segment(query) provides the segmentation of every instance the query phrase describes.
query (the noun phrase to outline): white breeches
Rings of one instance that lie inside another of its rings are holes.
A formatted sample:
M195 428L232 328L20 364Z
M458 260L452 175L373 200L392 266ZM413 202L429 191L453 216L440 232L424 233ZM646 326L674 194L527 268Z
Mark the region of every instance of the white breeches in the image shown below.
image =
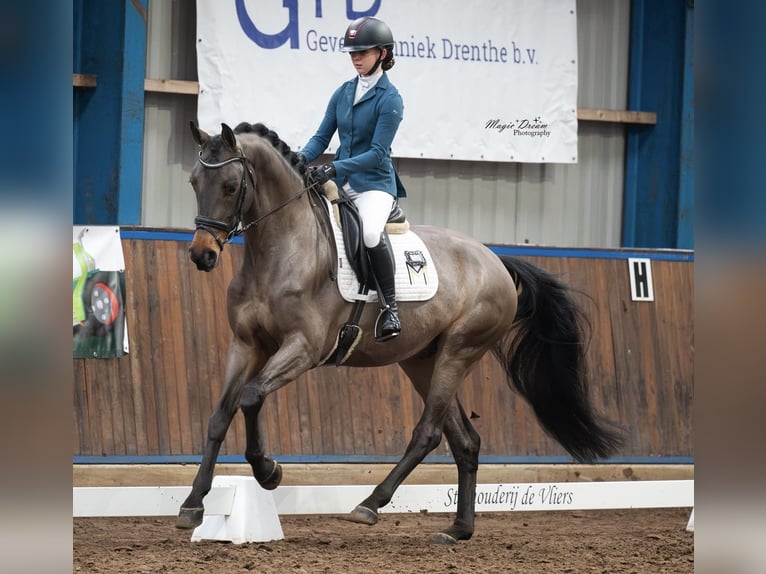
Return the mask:
M353 200L360 214L363 226L363 240L366 248L375 247L379 242L394 203L394 197L390 194L383 191L375 190L371 190L359 193L347 186L343 189L351 200Z

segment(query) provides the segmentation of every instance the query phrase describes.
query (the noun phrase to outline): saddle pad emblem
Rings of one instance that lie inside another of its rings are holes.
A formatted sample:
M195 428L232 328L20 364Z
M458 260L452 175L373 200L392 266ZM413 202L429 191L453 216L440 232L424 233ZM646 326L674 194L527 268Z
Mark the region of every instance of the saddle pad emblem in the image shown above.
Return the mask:
M427 262L424 255L421 251L412 251L406 250L404 254L410 284L420 283L424 284L428 284L428 274L423 272L427 266Z

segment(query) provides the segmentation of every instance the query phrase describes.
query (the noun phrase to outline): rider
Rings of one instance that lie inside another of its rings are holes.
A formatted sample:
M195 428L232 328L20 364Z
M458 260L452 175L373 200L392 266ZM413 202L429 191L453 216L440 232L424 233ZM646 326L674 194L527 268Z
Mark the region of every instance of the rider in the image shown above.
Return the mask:
M357 206L362 221L364 242L379 291L384 301L376 326L376 340L385 341L397 336L401 331L395 292L395 259L384 228L390 213L398 209L397 198L407 196L391 160L391 145L403 115L403 101L396 88L391 84L386 73L394 64L393 50L394 42L391 30L383 21L372 17L363 17L353 21L346 29L342 51L349 52L357 76L341 85L332 95L320 126L301 152L307 163L313 161L326 150L334 133L338 130L340 145L332 162L312 168L308 175L312 182L323 184L332 179Z

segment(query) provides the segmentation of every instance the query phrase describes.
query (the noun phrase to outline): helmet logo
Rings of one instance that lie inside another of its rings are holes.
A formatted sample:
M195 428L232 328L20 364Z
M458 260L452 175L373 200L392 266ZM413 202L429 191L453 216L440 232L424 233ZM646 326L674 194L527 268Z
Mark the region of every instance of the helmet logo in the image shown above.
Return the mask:
M357 33L357 29L350 29L348 34L349 38L349 39L353 39L356 37Z

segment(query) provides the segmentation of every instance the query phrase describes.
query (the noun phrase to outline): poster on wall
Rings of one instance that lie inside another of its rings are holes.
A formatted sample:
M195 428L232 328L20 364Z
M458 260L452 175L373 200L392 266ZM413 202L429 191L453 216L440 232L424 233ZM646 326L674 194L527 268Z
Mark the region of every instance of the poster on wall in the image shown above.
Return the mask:
M337 87L356 76L348 54L340 51L347 25L357 17L372 16L387 22L394 36L395 65L387 74L404 99L404 115L391 150L394 157L510 162L577 163L577 57L576 0L437 0L415 2L400 0L197 0L198 120L201 129L219 134L221 122L234 127L241 122L264 123L295 150L306 144L321 122L329 99ZM334 153L338 146L337 134L327 152Z
M73 358L112 358L122 356L128 352L128 340L125 316L125 266L118 226L73 226Z

